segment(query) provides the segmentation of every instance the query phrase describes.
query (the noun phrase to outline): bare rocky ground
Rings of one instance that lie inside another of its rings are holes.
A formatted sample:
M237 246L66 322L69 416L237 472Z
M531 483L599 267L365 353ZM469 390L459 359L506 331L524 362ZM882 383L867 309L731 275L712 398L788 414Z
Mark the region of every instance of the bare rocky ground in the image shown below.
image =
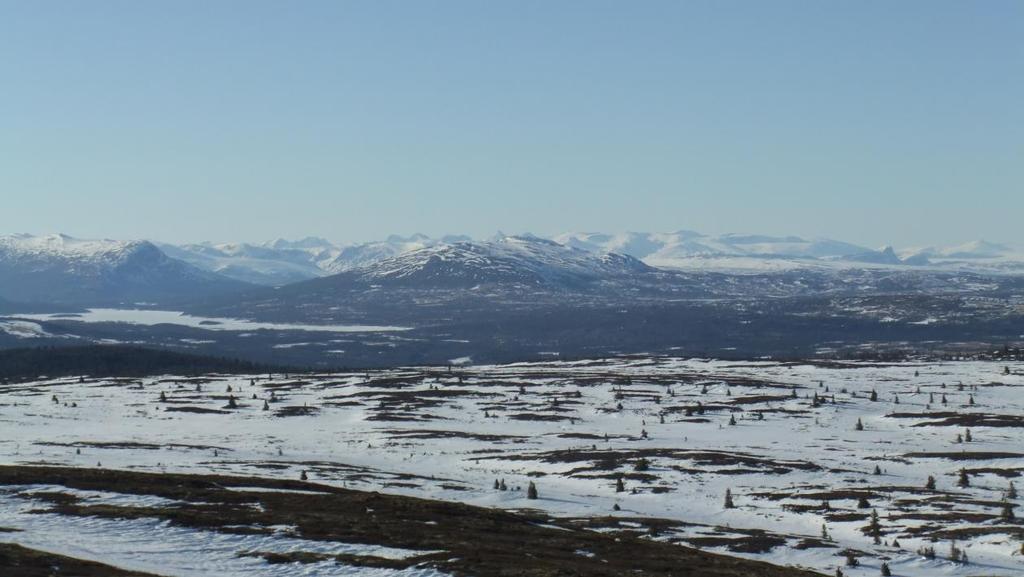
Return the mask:
M89 577L155 577L150 574L122 570L105 564L92 562L35 550L12 544L0 543L0 568L3 568L5 577L53 577L60 576Z

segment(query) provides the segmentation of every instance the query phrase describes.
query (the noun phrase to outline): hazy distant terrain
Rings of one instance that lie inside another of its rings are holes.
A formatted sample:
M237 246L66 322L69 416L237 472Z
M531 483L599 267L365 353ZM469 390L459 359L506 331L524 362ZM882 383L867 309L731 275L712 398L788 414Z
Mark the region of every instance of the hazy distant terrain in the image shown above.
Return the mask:
M318 239L260 245L196 245L160 248L149 242L85 241L64 236L9 236L0 242L0 347L102 343L139 344L285 365L336 366L389 366L397 364L446 364L456 358L480 362L590 357L627 353L662 353L736 358L767 355L776 357L851 356L897 351L948 353L1024 342L1024 274L1016 274L1016 254L1006 247L982 242L951 248L906 251L873 251L838 241L744 235L709 236L684 232L668 234L569 234L552 240L529 236L500 236L479 242L460 237L433 239L420 235L342 248Z
M910 247L897 250L890 247L875 249L833 239L807 239L795 236L778 237L740 234L706 235L691 230L669 233L564 233L550 239L567 246L598 254L613 253L630 256L656 267L687 270L739 272L767 272L793 269L908 267L983 272L1024 272L1024 250L981 240L943 247ZM426 248L471 242L484 243L502 238L474 240L468 237L452 235L438 238L417 234L406 237L393 235L381 241L343 245L312 237L297 241L278 240L259 244L236 243L176 245L159 244L167 254L204 269L248 282L275 286L356 269L389 258Z

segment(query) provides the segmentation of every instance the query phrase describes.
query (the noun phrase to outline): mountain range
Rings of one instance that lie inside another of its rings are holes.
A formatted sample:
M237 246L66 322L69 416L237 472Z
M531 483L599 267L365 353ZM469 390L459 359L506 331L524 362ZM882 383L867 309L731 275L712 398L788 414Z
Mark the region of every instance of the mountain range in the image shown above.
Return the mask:
M259 244L237 243L206 243L177 245L163 243L159 245L168 255L203 269L242 281L261 285L278 286L346 271L419 249L436 245L472 241L468 236L448 236L436 239L417 234L409 237L391 236L384 240L350 245L336 245L322 238L309 237L296 241L280 239Z
M393 235L379 241L341 246L313 236L296 241L278 240L262 243L204 243L177 245L147 241L83 240L61 235L37 236L18 234L0 237L0 297L15 302L41 302L61 304L126 304L194 300L251 289L253 285L277 287L338 275L325 284L359 283L398 286L468 286L491 283L580 287L597 281L664 272L769 273L787 271L833 271L868 268L995 273L1024 273L1024 258L1005 245L976 240L959 246L877 250L837 240L731 234L713 236L690 231L668 233L566 233L547 239L529 235L514 236L500 235L479 242L464 236L429 237L419 234L405 237Z
M984 272L1024 272L1024 255L1007 246L983 241L975 241L958 246L897 249L890 247L874 249L837 240L738 234L706 235L691 230L671 233L566 233L549 238L558 244L596 254L621 254L639 260L652 267L681 270L736 272L763 272L811 268L854 268L860 266L913 266ZM406 237L394 235L380 241L339 246L323 239L312 237L297 241L278 240L259 244L225 244L159 245L167 254L200 268L242 281L263 285L277 286L353 270L426 248L479 245L506 237L500 234L490 240L476 241L463 235L432 238L417 234Z
M62 235L0 237L0 347L121 342L222 355L280 364L367 366L448 362L466 357L491 362L538 358L550 355L589 356L636 352L704 355L797 356L845 351L850 355L892 347L970 347L1019 341L1024 298L1024 273L1024 261L1008 247L980 241L954 247L876 250L834 240L681 232L608 234L574 233L551 238L499 235L487 240L393 236L377 242L339 246L318 238L251 244L160 245L147 241L81 240Z

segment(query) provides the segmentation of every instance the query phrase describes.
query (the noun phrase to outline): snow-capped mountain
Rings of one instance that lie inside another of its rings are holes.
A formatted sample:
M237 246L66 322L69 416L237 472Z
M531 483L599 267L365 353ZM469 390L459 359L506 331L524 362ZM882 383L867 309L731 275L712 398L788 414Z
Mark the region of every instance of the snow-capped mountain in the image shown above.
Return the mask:
M906 264L895 252L892 246L887 246L878 251L869 250L859 253L851 255L840 256L841 260L850 262L885 265L897 265ZM912 258L920 258L922 255L916 255ZM921 264L927 264L926 258Z
M159 244L168 255L206 270L249 283L271 286L280 286L351 270L409 252L443 243L471 241L467 236L449 236L433 239L421 234L415 234L407 237L392 235L382 241L345 245L337 245L318 237L310 237L297 241L279 239L259 244L237 243L204 243L181 245Z
M779 237L733 234L713 236L691 231L679 231L671 233L650 233L630 232L613 234L599 233L567 233L553 237L558 242L593 252L614 251L624 253L656 266L675 268L690 268L695 261L726 258L756 260L795 259L800 260L835 259L869 252L868 248L829 239L808 240L795 236Z
M533 236L500 236L491 240L474 242L440 242L329 276L277 288L265 288L203 304L195 308L196 313L237 318L307 319L322 322L329 318L362 319L368 314L377 319L402 318L406 320L395 326L410 326L409 317L416 317L418 322L449 322L454 318L493 311L508 306L517 306L529 311L541 302L560 303L618 300L644 295L678 292L679 273L666 273L627 255L612 253L596 254Z
M470 242L471 238L462 236L458 237L452 236L433 239L423 234L416 234L406 237L392 235L382 241L362 243L340 247L338 256L324 266L324 270L328 273L337 273L355 269L410 252L443 244L448 244L456 242Z
M593 254L615 253L630 256L656 268L704 272L749 273L779 272L805 269L826 270L857 268L925 267L983 272L1024 272L1024 256L1003 245L980 241L945 248L901 249L886 247L877 250L839 240L741 234L708 235L686 230L668 233L625 232L621 233L566 233L551 237L556 243ZM347 245L337 245L316 237L294 241L278 240L260 244L226 244L160 245L168 254L201 268L243 281L270 286L278 286L360 269L388 259L426 249L461 244L486 244L466 236L447 236L436 238L415 234L407 237L392 235L383 240Z
M691 231L680 231L672 233L567 233L553 237L558 242L593 252L614 251L633 256L652 266L671 269L734 272L760 272L805 269L825 269L871 267L927 267L946 270L960 270L984 273L1024 271L1024 254L1005 245L979 240L948 247L933 247L897 250L889 245L877 250L833 239L806 239L795 236L776 237L759 235L728 234L713 236Z
M502 236L486 242L442 242L349 270L353 276L375 284L404 284L420 286L470 286L482 284L512 283L521 285L574 286L594 281L655 272L653 268L630 256L614 253L596 254L535 236Z
M979 240L949 247L930 247L904 250L902 256L906 258L916 256L923 256L930 259L945 260L974 260L999 259L1014 255L1015 251L1010 246Z
M241 281L262 285L277 286L326 275L327 267L339 254L339 249L327 241L313 237L297 241L288 241L281 239L261 244L235 243L204 243L184 245L161 244L160 248L170 256L182 260L199 268Z
M858 268L950 270L984 273L1024 273L1024 255L1009 247L981 240L954 246L896 250L891 247L875 250L837 240L733 234L707 235L689 230L670 233L565 233L548 241L531 235L498 237L480 242L464 236L393 235L379 241L341 246L315 236L293 241L281 239L258 244L239 243L155 244L145 241L82 240L62 235L41 236L13 235L0 238L0 295L14 301L95 302L164 300L178 294L195 298L252 284L278 287L342 273L354 273L346 277L408 284L427 279L431 285L506 281L528 285L579 282L624 271L636 275L641 264L657 269L725 273L765 273L807 270L823 272Z
M0 236L0 296L13 301L82 304L158 302L174 299L195 298L245 288L244 284L198 268L169 257L150 241L81 240L64 235L35 236L24 234Z

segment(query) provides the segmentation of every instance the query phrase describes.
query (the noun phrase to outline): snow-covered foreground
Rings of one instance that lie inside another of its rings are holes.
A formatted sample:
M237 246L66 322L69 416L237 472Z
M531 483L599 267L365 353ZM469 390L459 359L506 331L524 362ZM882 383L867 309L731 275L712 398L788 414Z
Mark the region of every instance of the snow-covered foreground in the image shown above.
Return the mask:
M40 504L24 497L42 491L69 492L65 487L7 487L0 494L0 520L7 529L18 529L12 533L0 533L0 542L14 542L24 546L82 559L108 563L125 569L156 574L188 577L237 576L283 577L294 575L337 576L357 574L361 577L443 577L442 573L428 569L399 570L382 568L354 568L328 561L305 564L268 564L260 557L238 556L239 552L254 551L278 553L309 552L328 555L345 554L401 559L420 552L374 546L312 541L287 537L285 527L279 534L269 535L256 534L244 535L182 528L154 519L123 520L39 513ZM104 495L86 491L76 493L87 505L110 504L132 507L154 507L154 499L109 493Z
M1018 500L1007 497L1011 482L1024 471L1024 366L976 362L876 364L863 363L809 364L635 358L600 361L539 363L445 369L407 369L311 376L255 376L159 377L136 380L48 380L0 387L0 463L65 465L192 473L224 473L296 479L303 473L321 483L505 508L539 508L601 531L637 529L658 538L729 554L855 576L878 575L885 560L895 575L1024 575L1024 524L1009 516ZM48 523L43 515L22 533L0 533L0 540L39 545L41 538L65 548L53 552L80 553L73 538L92 520ZM29 521L17 513L23 503L0 497L0 527ZM968 564L947 560L952 542L967 554ZM879 516L878 545L867 528L873 509ZM242 574L274 574L247 572L257 562L235 559ZM528 500L525 488L532 480L541 498ZM859 567L846 567L846 549L859 559ZM736 507L725 508L725 491L730 490ZM918 553L934 546L934 560Z

